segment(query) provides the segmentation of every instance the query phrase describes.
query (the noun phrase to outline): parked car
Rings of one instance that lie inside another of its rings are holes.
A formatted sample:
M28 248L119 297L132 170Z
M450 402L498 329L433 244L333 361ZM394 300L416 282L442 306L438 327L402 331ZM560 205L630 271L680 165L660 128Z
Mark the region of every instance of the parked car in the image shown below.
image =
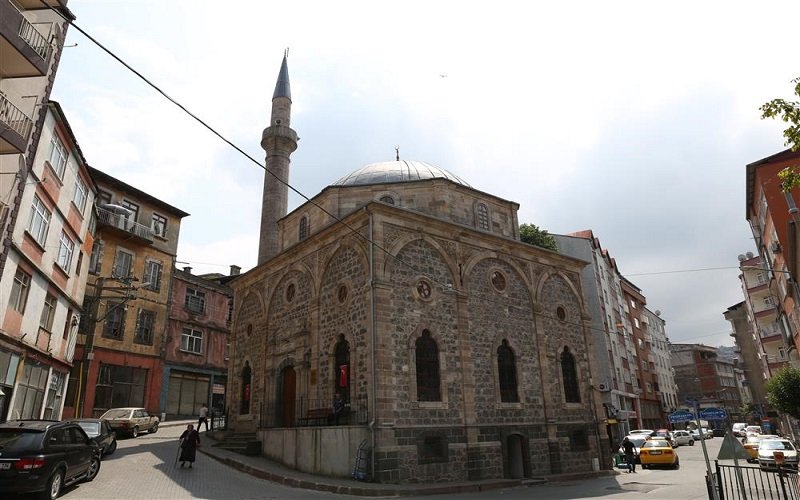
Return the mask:
M757 458L759 465L762 469L772 469L776 468L776 463L775 452L782 452L784 456L784 464L788 466L797 468L798 464L798 452L790 440L781 438L776 438L772 439L762 439L759 444L757 454Z
M661 465L676 469L680 466L678 456L668 440L655 437L646 441L642 446L639 452L639 459L642 467L646 469L657 465Z
M100 419L83 418L72 420L76 422L97 445L101 451L101 456L113 454L117 447L116 436L116 432L112 430L111 426L107 420Z
M756 425L749 425L745 427L745 435L754 434L761 434L762 430L760 426Z
M150 414L143 408L130 408L117 408L106 411L100 418L108 421L112 429L119 435L120 433L128 435L134 438L138 436L140 432L148 431L149 433L153 433L157 432L159 424L159 417Z
M735 436L738 437L746 437L746 432L745 430L748 424L744 423L739 422L741 423L734 423L732 427L732 431Z
M634 458L635 462L639 463L639 456L640 450L642 446L648 439L650 435L638 434L630 434L626 437L633 443L634 447ZM618 452L624 456L624 451L621 445Z
M743 446L748 455L747 462L752 463L757 462L759 445L762 440L774 439L778 439L778 436L774 435L749 434L745 439Z
M636 430L632 430L627 434L630 435L634 435L638 434L650 436L654 434L655 431L650 429L634 429Z
M687 431L683 430L677 430L672 432L674 438L678 446L679 445L686 445L693 446L695 441L691 434Z
M80 481L92 481L100 471L100 450L77 423L39 420L12 420L0 424L0 494L40 493L44 498L55 499L60 495L62 488Z
M712 430L712 433L713 437L724 437L726 433L725 429L723 428L716 428Z

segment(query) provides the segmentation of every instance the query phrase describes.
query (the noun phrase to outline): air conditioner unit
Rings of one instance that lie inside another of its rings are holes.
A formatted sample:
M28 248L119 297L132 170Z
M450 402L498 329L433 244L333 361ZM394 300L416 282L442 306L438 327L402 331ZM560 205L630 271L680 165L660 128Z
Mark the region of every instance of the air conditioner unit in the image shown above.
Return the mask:
M598 390L602 392L607 392L611 390L611 388L610 384L606 381L599 384L598 385Z

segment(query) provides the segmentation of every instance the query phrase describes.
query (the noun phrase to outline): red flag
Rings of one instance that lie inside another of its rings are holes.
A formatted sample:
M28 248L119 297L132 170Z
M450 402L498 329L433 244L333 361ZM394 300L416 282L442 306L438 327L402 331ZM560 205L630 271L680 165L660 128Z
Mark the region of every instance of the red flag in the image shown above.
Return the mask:
M344 364L339 366L339 387L348 387L348 364Z

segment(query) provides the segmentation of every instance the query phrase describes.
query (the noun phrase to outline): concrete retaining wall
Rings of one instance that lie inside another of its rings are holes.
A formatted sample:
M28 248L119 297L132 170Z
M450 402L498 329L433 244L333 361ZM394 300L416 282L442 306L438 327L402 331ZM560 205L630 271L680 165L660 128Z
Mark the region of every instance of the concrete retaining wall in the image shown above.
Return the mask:
M288 428L264 429L258 431L258 436L261 442L262 454L293 469L313 474L335 477L352 477L353 468L359 444L365 439L369 440L369 432L367 428L358 426L339 426L333 427Z

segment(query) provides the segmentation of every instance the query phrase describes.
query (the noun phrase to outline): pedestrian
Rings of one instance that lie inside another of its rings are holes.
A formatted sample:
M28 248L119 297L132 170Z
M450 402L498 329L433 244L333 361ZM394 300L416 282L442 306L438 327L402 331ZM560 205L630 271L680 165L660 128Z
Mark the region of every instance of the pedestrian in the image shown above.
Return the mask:
M334 414L334 424L337 425L339 424L339 419L343 412L345 407L345 402L340 393L338 391L335 395L333 406Z
M181 434L179 444L181 450L179 460L181 463L181 467L184 467L185 462L189 462L189 468L193 468L193 463L196 458L196 451L199 446L200 448L200 442L199 433L194 428L193 424L188 424L186 430Z
M622 442L622 446L629 468L628 473L635 473L635 452L634 443L626 436Z
M208 414L209 410L206 404L203 404L199 411L199 417L197 431L199 432L202 425L205 424L205 430L207 431L209 430L208 425Z

